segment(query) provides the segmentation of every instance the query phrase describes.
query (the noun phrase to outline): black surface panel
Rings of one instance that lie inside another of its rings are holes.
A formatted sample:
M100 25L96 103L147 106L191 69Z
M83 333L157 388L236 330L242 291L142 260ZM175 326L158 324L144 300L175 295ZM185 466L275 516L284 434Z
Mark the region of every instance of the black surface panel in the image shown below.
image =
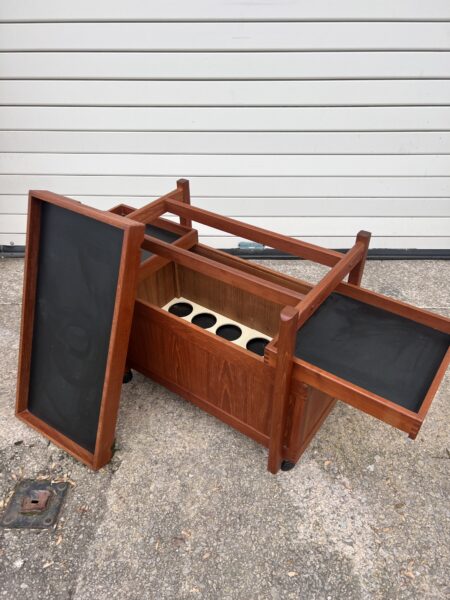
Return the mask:
M295 351L297 357L412 411L417 413L450 344L450 335L438 331L405 318L333 292L298 332Z
M156 238L167 243L172 243L181 237L181 235L164 229L154 225L146 225L145 230L145 234ZM141 256L140 260L142 262L152 256L153 256L153 253L145 249L141 249Z
M42 201L38 268L29 393L29 411L89 451L94 452L113 316L123 239L123 233L121 229L57 206Z

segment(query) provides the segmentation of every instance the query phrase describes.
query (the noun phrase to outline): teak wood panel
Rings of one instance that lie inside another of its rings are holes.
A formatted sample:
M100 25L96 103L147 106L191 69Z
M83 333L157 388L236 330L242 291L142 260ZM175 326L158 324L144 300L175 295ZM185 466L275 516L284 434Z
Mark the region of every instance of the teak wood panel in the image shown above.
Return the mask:
M295 463L305 451L315 434L334 407L337 401L335 398L292 378L285 432L283 458Z
M138 284L137 297L157 306L163 306L172 299L177 296L175 282L175 266L173 262L169 262L161 267L156 269ZM152 260L160 257L153 257L148 260Z
M181 295L256 330L267 335L272 336L276 334L278 327L279 313L284 306L267 300L262 296L250 293L221 281L185 267L179 267L178 270Z
M273 370L259 357L236 345L156 307L137 299L129 347L128 362L131 367L163 383L180 394L261 443L268 445L270 409Z
M111 213L97 210L65 197L46 191L30 191L24 281L16 408L16 416L43 434L56 444L92 468L98 469L111 459L124 366L133 311L139 256L139 248L144 235L144 227L138 223ZM42 203L48 203L67 210L124 230L114 309L105 375L99 414L97 434L94 452L90 452L71 439L37 417L28 410L36 291L37 286L40 237L40 221Z
M177 317L137 299L129 349L128 362L131 367L149 377L265 446L269 445L271 416L271 398L274 370L260 358ZM283 437L282 458L297 461L335 404L335 399L296 380L292 380L287 421Z
M267 282L263 279L249 274L245 275L238 269L214 261L191 252L148 236L146 236L145 243L146 249L161 256L172 260L178 264L190 268L195 268L196 271L202 272L214 278L218 278L229 284L233 285L249 292L263 295L267 298L275 302L286 304L295 304L304 297L276 284Z
M405 432L414 439L419 431L434 396L450 362L450 350L446 355L432 383L419 413L415 413L399 405L321 369L311 364L294 357L294 366L291 377L301 383L305 383L310 386L344 402ZM266 359L268 364L275 365L276 361L276 350L272 347L266 346Z
M230 266L263 279L304 295L309 292L312 286L308 283L298 279L289 276L249 260L240 258L223 251L215 249L203 244L197 244L192 248L192 252L226 265Z
M141 282L146 278L148 274L171 262L170 259L157 255L153 255L143 261L140 265L138 276L139 283ZM177 239L170 244L181 249L190 250L198 241L198 232L193 229L188 229L183 227L184 233ZM164 220L158 219L153 223L162 228L175 233L180 233L176 231L168 228L165 223L159 224ZM145 234L142 246L144 250L148 249L148 242L154 239L150 236Z

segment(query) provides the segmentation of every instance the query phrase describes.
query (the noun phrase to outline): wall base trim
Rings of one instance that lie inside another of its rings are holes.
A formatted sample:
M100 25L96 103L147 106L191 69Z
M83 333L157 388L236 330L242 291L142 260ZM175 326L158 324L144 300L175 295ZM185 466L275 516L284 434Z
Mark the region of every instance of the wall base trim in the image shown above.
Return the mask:
M450 260L450 249L369 249L368 260ZM253 249L229 248L222 251L238 257L248 259L289 260L298 260L297 257L272 249ZM24 257L25 251L25 246L20 246L0 245L0 257L3 258L12 257L10 258ZM348 249L336 249L345 253Z

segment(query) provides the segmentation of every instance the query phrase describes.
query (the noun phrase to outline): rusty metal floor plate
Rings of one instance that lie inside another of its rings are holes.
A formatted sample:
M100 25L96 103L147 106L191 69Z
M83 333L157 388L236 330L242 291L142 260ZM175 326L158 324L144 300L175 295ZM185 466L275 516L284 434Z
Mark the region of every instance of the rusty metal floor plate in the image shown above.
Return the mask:
M44 480L32 480L28 479L20 482L17 486L0 521L0 526L4 528L17 528L40 529L51 528L56 524L60 510L66 494L69 484L65 482L54 483Z

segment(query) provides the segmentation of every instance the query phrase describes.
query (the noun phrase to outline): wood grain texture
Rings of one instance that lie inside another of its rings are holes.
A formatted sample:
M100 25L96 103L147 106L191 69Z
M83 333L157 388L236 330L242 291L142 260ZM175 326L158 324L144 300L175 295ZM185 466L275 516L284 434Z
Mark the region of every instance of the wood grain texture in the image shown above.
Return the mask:
M360 231L357 235L356 241L363 243L364 251L360 260L354 268L350 272L348 278L348 282L354 285L360 285L362 278L365 264L367 257L371 237L371 233L364 231Z
M266 346L264 364L273 369L273 393L270 406L269 459L269 471L276 473L284 457L296 462L334 405L334 398L338 398L410 434L415 437L423 419L420 415L293 356L293 339L298 329L336 288L339 293L443 331L449 331L450 320L359 287L364 267L370 235L362 230L358 235L352 249L345 254L336 253L326 255L326 260L334 265L315 287L307 283L199 244L194 245L189 253L169 248L167 244L153 242L152 250L180 263L170 273L172 291L257 329L273 337L273 341ZM168 199L165 207L175 214L234 233L245 233L246 237L278 247L292 243L289 238L231 219ZM270 295L260 299L262 288L279 291L288 290L302 294L299 303L283 308L280 295L277 302L269 302ZM427 410L445 370L444 359L426 399ZM246 273L248 285L239 289L234 286L241 278L234 279L234 273ZM206 332L205 344L218 342L210 333ZM177 320L174 316L166 325L177 329ZM323 251L318 249L315 259L323 263ZM342 283L348 273L353 283ZM161 377L165 381L172 381L167 373ZM151 368L148 364L141 367L148 372ZM225 276L220 281L217 276L223 272ZM293 327L291 316L292 310L295 317ZM276 322L281 308L281 321ZM201 378L209 376L202 373ZM200 397L198 390L194 395Z
M139 284L137 292L137 297L157 306L163 306L176 296L175 283L175 266L173 262L169 262L165 266L159 267L156 265L152 273L146 275L144 279Z
M319 429L336 404L337 400L331 396L324 393L312 387L299 382L294 379L291 384L291 394L286 427L286 432L285 447L283 451L283 457L287 460L296 463L304 452Z
M181 203L173 200L167 200L166 205L168 210L180 216L187 216L196 222L230 233L234 235L238 235L250 240L281 250L285 251L301 258L311 259L326 265L331 266L337 263L342 256L341 253L316 246L308 243L295 240L281 234L275 233L269 230L256 227L203 209L198 209L191 206L185 206Z
M167 312L139 300L136 303L128 357L129 364L133 368L165 381L173 383L179 393L191 401L201 400L203 407L208 406L211 412L226 422L240 429L239 423L257 432L258 441L267 439L269 430L269 403L272 384L272 370L266 366L261 358L237 346Z
M275 335L278 329L279 314L283 304L270 301L262 294L246 292L219 279L213 279L202 273L185 267L179 267L179 273L180 289L181 295L245 325L269 336Z
M280 314L280 321L277 352L273 390L271 412L271 426L269 446L268 469L272 474L276 474L281 466L281 461L283 457L283 450L290 392L291 386L291 376L293 365L293 354L297 327L298 311L293 307L285 307Z
M281 286L274 284L269 284L264 280L249 274L245 276L237 269L226 265L217 263L211 260L183 249L156 239L151 239L148 237L145 242L148 249L156 254L173 261L183 266L194 268L214 278L222 280L243 290L253 293L258 292L265 295L270 300L276 302L289 304L294 303L300 299L300 296L294 292L290 292Z

